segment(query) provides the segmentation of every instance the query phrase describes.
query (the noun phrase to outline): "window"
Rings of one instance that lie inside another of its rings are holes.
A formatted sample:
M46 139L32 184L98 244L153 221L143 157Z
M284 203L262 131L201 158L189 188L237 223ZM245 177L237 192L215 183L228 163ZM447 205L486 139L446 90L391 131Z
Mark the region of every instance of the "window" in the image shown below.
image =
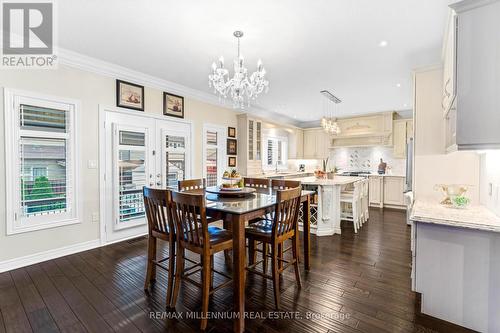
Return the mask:
M5 119L7 169L7 233L11 234L78 222L76 199L77 192L75 125L76 103L62 101L52 98L34 96L30 94L13 92L6 90L5 96L6 100Z
M275 168L282 169L287 167L287 138L281 137L272 138L274 137L268 137L264 142L266 146L267 157L263 163L263 169L271 169Z
M204 176L207 182L207 186L216 186L222 177L224 171L226 154L225 151L225 128L212 125L204 125Z
M178 136L166 135L166 160L167 186L176 186L179 179L180 180L184 180L186 171L186 136Z

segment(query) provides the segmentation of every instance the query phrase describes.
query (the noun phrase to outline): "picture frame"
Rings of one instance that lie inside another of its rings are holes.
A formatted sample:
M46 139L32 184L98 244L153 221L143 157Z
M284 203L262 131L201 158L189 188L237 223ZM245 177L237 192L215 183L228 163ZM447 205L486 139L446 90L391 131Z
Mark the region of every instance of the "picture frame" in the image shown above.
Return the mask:
M236 157L232 156L228 157L228 167L236 167Z
M180 118L184 118L184 98L185 97L165 92L163 92L163 115Z
M233 138L237 137L236 136L236 128L234 127L228 127L228 137Z
M117 107L127 108L140 111L144 111L144 86L121 80L116 79L116 103Z
M237 140L235 139L229 139L228 137L227 142L227 155L237 155Z

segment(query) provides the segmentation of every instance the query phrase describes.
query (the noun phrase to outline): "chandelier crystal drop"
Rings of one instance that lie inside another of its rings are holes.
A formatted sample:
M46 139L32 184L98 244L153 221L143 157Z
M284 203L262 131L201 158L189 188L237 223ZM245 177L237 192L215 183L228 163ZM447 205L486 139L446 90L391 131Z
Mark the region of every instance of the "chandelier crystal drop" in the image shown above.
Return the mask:
M323 108L326 115L321 119L321 126L324 130L326 132L332 135L340 135L341 131L334 114L335 109L336 105L340 104L341 100L326 90L319 92L329 100L323 100Z
M211 74L209 74L209 87L214 88L214 93L223 98L231 97L233 101L233 108L245 109L245 105L249 107L251 100L254 100L263 92L267 93L269 88L269 81L265 78L266 72L260 59L257 64L257 71L249 75L247 69L244 65L244 59L240 52L240 39L243 35L243 31L236 31L232 34L238 39L238 57L234 62L234 76L230 79L229 72L224 66L224 59L221 55L217 63L213 62L212 67Z

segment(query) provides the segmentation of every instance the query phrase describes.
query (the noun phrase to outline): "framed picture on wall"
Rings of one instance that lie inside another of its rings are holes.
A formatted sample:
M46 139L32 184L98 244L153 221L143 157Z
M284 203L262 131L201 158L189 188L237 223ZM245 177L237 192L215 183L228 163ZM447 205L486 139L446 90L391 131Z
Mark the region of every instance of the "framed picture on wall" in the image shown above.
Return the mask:
M128 82L120 80L116 80L116 103L118 107L122 107L142 111L144 111L144 86L142 86Z
M228 167L236 167L236 157L232 156L228 157Z
M169 116L181 118L184 118L184 97L164 92L163 95L163 114Z
M237 155L237 140L235 139L229 139L228 137L227 142L227 155Z
M236 136L236 128L234 127L228 127L228 137L233 138L237 137Z

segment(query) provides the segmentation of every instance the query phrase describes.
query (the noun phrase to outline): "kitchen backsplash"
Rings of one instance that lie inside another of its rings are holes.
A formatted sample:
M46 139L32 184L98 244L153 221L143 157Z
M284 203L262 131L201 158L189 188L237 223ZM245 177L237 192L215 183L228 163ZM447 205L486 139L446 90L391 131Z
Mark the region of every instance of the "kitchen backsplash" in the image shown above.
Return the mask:
M393 147L379 147L346 148L339 148L331 150L329 165L331 167L335 166L342 171L369 171L376 172L381 158L387 163L389 173L400 175L405 175L406 171L406 159L397 159L393 157Z

